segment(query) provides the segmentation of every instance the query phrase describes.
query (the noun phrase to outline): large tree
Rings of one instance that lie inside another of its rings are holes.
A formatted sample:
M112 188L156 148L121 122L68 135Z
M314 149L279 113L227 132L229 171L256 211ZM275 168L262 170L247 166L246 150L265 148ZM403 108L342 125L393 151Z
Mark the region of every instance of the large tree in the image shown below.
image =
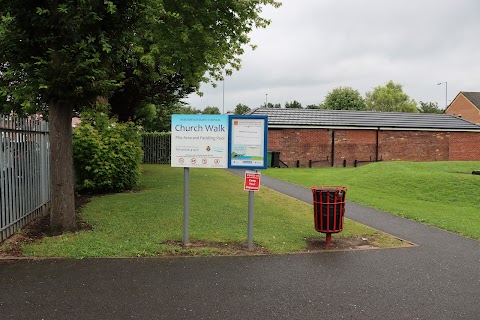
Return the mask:
M385 86L378 86L374 88L372 92L367 92L365 101L367 105L368 110L386 112L407 112L418 113L417 104L414 100L410 98L407 94L403 92L402 85L394 82L390 80Z
M0 31L0 59L4 66L1 76L1 93L4 100L30 109L34 103L48 104L50 140L51 204L51 226L71 231L76 228L74 209L71 118L74 109L95 103L97 97L107 95L121 85L122 77L112 66L125 55L130 43L135 43L135 37L147 36L144 32L140 32L142 19L153 23L156 10L162 9L152 0L148 6L137 7L134 1L126 1L116 4L110 1L101 2L92 0L74 1L32 1L20 3L13 0L1 0L0 5L1 22Z
M323 104L323 108L327 109L336 110L366 110L367 106L364 100L361 96L358 90L356 90L350 87L339 87L334 89L328 93Z
M174 1L144 0L101 1L95 0L44 0L20 2L14 0L1 0L0 5L0 102L8 107L35 108L47 107L50 121L51 205L51 225L66 230L76 229L75 218L73 184L71 118L73 110L93 105L100 96L102 101L111 100L115 111L124 117L135 114L138 109L151 108L151 102L173 100L199 87L201 81L205 81L209 78L220 79L227 64L234 69L240 68L240 56L249 42L248 33L254 28L267 26L269 22L260 16L262 5L280 5L273 0L219 0L199 3L195 0ZM118 100L130 102L121 104Z

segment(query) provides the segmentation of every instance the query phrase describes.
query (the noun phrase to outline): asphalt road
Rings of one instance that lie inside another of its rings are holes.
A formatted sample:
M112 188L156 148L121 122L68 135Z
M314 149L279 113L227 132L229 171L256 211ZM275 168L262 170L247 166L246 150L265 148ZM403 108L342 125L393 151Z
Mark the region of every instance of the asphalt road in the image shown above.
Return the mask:
M313 253L286 255L227 257L191 257L123 259L85 259L81 260L63 259L0 261L0 319L263 319L450 319L480 319L480 242L462 237L451 233L349 203L346 216L418 244L408 248ZM262 177L262 183L309 202L310 190Z

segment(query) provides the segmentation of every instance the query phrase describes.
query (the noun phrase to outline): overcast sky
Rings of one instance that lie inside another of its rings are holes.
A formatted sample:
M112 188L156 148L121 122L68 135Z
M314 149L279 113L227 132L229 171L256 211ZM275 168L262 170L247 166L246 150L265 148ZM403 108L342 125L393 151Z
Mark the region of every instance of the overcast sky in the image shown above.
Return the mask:
M242 57L242 69L227 78L215 88L202 84L203 98L193 93L186 101L199 110L212 105L226 112L234 109L239 102L253 108L261 106L265 101L284 104L296 100L304 106L321 103L330 90L340 86L348 86L358 90L363 95L377 86L383 85L390 80L403 85L404 92L416 101L437 102L441 108L445 107L445 84L436 85L441 82L448 82L448 102L454 99L459 91L480 91L480 0L283 0L280 9L266 8L262 14L273 22L265 29L257 30L250 34L253 43L259 45L255 51L248 49Z

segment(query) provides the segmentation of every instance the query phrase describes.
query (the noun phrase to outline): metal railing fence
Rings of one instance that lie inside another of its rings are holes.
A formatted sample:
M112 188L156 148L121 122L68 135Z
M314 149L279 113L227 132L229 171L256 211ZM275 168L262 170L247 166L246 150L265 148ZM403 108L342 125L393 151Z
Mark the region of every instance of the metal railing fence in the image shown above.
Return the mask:
M31 118L22 119L10 116L0 115L0 241L4 240L35 218L48 213L50 201L49 162L48 131L48 122L41 120L35 120Z
M144 154L143 163L150 164L170 164L171 156L171 133L144 133L142 136L143 148Z

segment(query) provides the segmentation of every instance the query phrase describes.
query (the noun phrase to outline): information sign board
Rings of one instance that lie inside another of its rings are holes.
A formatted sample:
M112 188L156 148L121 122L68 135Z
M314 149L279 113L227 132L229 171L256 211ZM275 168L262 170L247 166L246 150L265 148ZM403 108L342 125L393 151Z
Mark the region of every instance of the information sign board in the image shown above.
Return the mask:
M184 216L183 245L189 244L189 192L190 184L189 167L206 168L232 168L267 169L267 134L268 116L206 115L172 115L171 134L171 167L184 167ZM253 248L253 192L249 192L248 217L248 237L247 246L249 250ZM244 189L250 191L258 191L260 186L260 173L246 171Z
M267 169L267 130L268 120L267 116L238 116L232 115L229 119L230 140L228 146L228 168Z
M171 134L171 167L178 167L215 168L227 168L228 164L228 123L229 119L228 115L172 115Z

